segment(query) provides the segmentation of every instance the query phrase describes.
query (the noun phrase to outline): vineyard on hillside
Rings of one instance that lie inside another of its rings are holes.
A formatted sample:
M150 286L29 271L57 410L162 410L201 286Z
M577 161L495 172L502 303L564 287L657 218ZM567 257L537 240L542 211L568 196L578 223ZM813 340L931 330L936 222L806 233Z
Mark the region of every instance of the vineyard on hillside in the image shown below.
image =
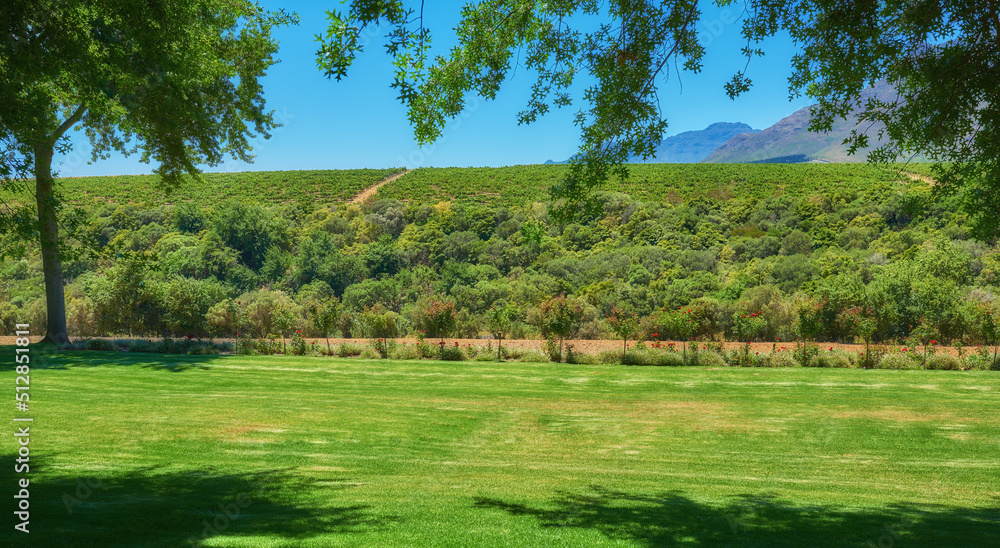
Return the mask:
M612 179L597 190L623 193L638 201L660 201L681 203L692 198L703 197L726 200L733 198L757 200L776 195L799 197L817 194L848 194L860 191L872 199L915 182L903 172L903 166L878 167L862 164L634 164L629 167L630 175L627 180ZM456 200L508 207L548 201L548 189L568 173L568 165L528 165L494 168L420 168L382 189L378 197L408 202L433 203ZM906 166L915 170L924 168L919 165Z
M819 194L833 195L860 192L873 199L917 182L906 173L929 175L929 164L913 164L882 167L857 164L632 164L628 180L612 179L596 190L622 193L637 201L661 201L677 204L695 198L758 200L779 195L798 197ZM58 179L62 197L68 206L87 209L108 204L130 204L147 208L182 202L207 203L242 198L273 205L302 201L321 205L345 202L363 190L403 170L399 168L382 169L322 170L221 173L205 173L203 184L187 183L169 193L158 187L159 177L155 175L132 175L68 178ZM516 207L549 200L549 189L568 173L568 165L527 165L491 168L419 168L379 190L377 199L393 199L408 203L431 203L459 201L502 207Z
M204 173L204 184L187 183L169 194L159 187L159 175L133 175L69 178L58 179L62 197L70 207L92 208L104 204L130 204L149 208L171 203L190 202L205 204L237 198L244 198L264 203L277 204L302 201L324 204L344 202L366 188L402 170L398 168L381 169L276 171L263 172Z

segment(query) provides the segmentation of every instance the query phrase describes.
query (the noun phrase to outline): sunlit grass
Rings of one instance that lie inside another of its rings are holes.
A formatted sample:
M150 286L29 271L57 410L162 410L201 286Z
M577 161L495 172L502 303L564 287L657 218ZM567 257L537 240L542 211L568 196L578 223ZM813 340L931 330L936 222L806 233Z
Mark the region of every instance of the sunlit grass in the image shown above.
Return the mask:
M989 372L662 368L507 363L401 362L279 357L172 356L78 352L39 357L31 376L32 526L28 544L35 546L175 546L189 541L206 546L595 546L863 546L888 534L896 546L995 545L1000 539L998 378ZM4 436L3 457L12 464L15 441ZM3 485L14 486L13 466L4 465ZM4 366L3 381L13 385L13 368Z

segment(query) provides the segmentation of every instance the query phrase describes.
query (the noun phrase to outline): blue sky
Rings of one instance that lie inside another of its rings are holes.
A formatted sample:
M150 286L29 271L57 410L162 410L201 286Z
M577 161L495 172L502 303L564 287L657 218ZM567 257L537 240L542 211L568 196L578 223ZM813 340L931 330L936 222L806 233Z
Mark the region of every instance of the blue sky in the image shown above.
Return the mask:
M405 112L389 85L392 80L392 62L376 39L356 61L345 81L328 80L315 66L316 35L326 32L326 10L341 8L337 1L263 1L259 2L267 9L282 8L299 13L301 25L278 29L274 36L280 42L279 63L271 68L263 82L267 103L284 126L274 130L272 139L254 142L256 159L252 165L232 160L216 167L203 166L204 171L232 171L404 167L493 166L541 163L549 159L563 160L574 154L579 143L578 128L571 123L574 113L584 105L579 99L573 106L551 112L534 124L519 127L515 115L525 107L534 75L521 68L504 85L495 101L468 99L469 108L460 119L448 124L442 139L433 145L417 146ZM665 136L704 128L714 122L743 122L761 130L810 102L802 97L789 103L787 87L793 44L787 37L775 37L764 44L768 56L754 59L748 69L755 88L734 102L723 92L723 84L746 63L739 50L745 43L740 35L739 9L705 5L700 29L707 52L701 74L671 72L668 80L660 83L660 102L669 125ZM149 173L155 167L117 154L88 166L89 146L82 134L73 135L74 152L55 158L60 177ZM453 43L452 30L459 18L458 2L426 2L424 18L433 35L435 49L445 52Z

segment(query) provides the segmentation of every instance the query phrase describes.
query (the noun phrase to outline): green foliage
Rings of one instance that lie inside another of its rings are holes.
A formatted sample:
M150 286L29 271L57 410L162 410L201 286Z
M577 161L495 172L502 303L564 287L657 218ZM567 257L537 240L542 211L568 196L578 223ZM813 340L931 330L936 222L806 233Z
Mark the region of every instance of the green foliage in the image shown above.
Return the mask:
M961 360L950 354L941 353L943 354L936 354L927 359L925 368L931 370L943 370L960 371L964 369Z
M211 228L221 239L223 244L239 252L242 264L253 270L258 270L264 265L266 253L273 247L287 245L284 224L273 211L265 209L262 205L239 200L234 202L221 205L211 220Z
M792 352L782 351L770 353L765 359L764 364L768 367L797 367L801 364Z
M509 334L517 317L519 312L513 304L509 303L505 303L499 306L495 305L491 307L487 313L487 325L489 332L493 338L497 340L498 347L497 352L497 361L502 361L503 351L502 342Z
M723 367L727 366L725 359L718 353L714 351L708 351L704 350L698 352L694 361L694 365L706 367Z
M665 350L658 350L646 348L638 348L628 351L623 355L621 360L624 365L641 365L664 366L681 366L685 365L685 361L681 355L675 351Z
M851 367L851 362L849 358L841 353L836 351L822 351L811 358L808 363L808 367L835 368L847 368Z
M884 355L877 365L877 369L887 369L904 370L917 369L921 368L921 364L920 360L916 359L907 352L895 352Z
M310 317L316 330L326 339L328 352L332 352L329 340L329 335L334 332L341 312L341 308L339 300L333 296L320 300L315 300L310 303L308 308Z
M388 310L379 303L374 306L363 310L357 314L357 323L360 329L360 333L363 337L373 339L379 339L394 338L402 336L405 332L405 327L402 322L402 318L398 313Z
M63 208L51 172L52 156L72 149L64 134L72 127L81 126L91 143L93 160L105 157L113 150L131 154L141 147L143 161L156 161L164 189L176 188L186 175L198 179L198 164L219 165L227 155L252 162L252 140L279 125L272 112L265 112L260 79L272 64L277 45L270 34L273 27L297 23L298 18L283 11L268 12L249 2L205 1L194 10L183 4L164 5L155 16L133 5L110 3L99 7L81 1L14 0L0 16L6 35L0 43L0 180L5 183L33 178L37 210L29 216L24 208L16 208L14 220L4 217L0 225L20 225L33 216L40 222L35 226L44 261L47 288L47 337L54 342L65 343L67 335L58 225Z
M450 334L455 326L457 317L455 309L455 303L451 300L434 295L422 299L417 304L415 314L415 324L418 329L423 329L428 336L442 339Z
M864 166L831 167L832 175L857 172L856 187L836 191L847 182L828 182L835 191L799 195L788 185L780 195L744 198L726 194L740 182L715 182L714 166L668 166L679 174L704 183L713 194L682 178L669 183L691 191L662 202L641 202L624 193L597 194L607 211L568 226L553 222L542 204L498 207L459 201L432 205L389 201L299 211L278 199L275 204L223 202L198 209L207 228L227 224L214 217L230 206L262 222L248 220L237 233L273 233L284 243L266 248L258 273L243 264L244 257L212 228L197 233L165 232L176 207L110 206L96 209L87 220L116 250L101 258L66 262L75 279L66 289L67 309L73 334L89 336L119 333L234 336L237 331L259 337L265 310L249 310L249 295L263 290L283 292L288 299L282 326L272 320L269 333L287 335L300 328L310 336L368 336L364 310L392 311L395 329L378 331L387 338L428 330L421 311L429 294L454 302L453 336L473 337L490 330L491 315L513 302L526 305L505 327L503 338L552 337L553 359L562 359L559 336L545 327L538 303L559 294L580 305L572 337L617 337L605 319L614 306L635 314L639 324L631 336L659 340L750 338L761 341L864 339L849 310L876 321L870 343L902 340L922 329L920 319L936 329L930 338L984 344L998 340L981 308L995 295L1000 269L996 244L970 241L945 211L913 217L903 230L878 220L885 197L862 192ZM809 223L835 227L842 222L879 231L869 250L818 246L809 254L759 256L748 240L782 239L796 230L812 235ZM0 265L0 290L11 297L7 314L44 319L41 264L36 246L22 259ZM825 173L814 166L784 166L783 176L802 181ZM323 326L317 326L314 307L341 296L340 309L327 311ZM714 226L721 240L706 249L698 234ZM758 181L757 166L741 166L744 178ZM382 231L394 229L397 212L403 226L397 239ZM924 192L916 184L900 192Z
M307 345L301 330L297 330L292 334L289 346L293 355L301 356L306 354L307 350Z
M630 314L621 309L615 304L606 318L606 321L611 329L623 343L623 355L626 351L627 341L635 335L638 327L638 321L635 313Z
M553 337L559 341L549 353L553 360L558 362L562 360L563 341L573 337L580 326L584 311L581 303L577 299L568 298L564 295L557 295L543 300L538 307L538 325L543 336L551 343Z

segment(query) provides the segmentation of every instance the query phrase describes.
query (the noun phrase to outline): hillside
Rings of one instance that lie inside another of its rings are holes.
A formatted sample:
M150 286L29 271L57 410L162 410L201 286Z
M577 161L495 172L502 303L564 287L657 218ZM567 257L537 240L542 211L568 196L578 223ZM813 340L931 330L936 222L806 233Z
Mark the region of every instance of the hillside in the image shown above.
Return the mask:
M811 107L805 107L780 120L772 126L757 133L745 133L734 136L701 161L712 163L793 163L816 162L864 162L868 150L860 151L852 156L847 153L847 148L843 143L857 124L857 117L853 115L835 123L832 131L828 133L815 133L808 130ZM889 100L896 99L896 90L883 82L861 93L863 102L870 98ZM867 133L874 141L880 126L875 125Z
M648 339L699 337L732 341L788 341L807 333L813 340L853 342L859 325L873 325L875 340L905 341L929 333L934 340L984 341L982 306L1000 291L1000 251L995 242L975 242L955 201L930 201L929 182L904 176L898 169L853 164L636 164L628 181L611 181L594 192L603 209L566 224L549 216L547 186L558 182L568 166L418 169L386 183L370 200L352 203L354 195L394 172L218 173L206 184L181 188L167 201L150 194L154 179L102 178L61 180L68 202L63 225L68 323L72 337L117 334L155 336L276 334L276 317L289 329L321 337L311 312L316 301L340 303L333 333L368 338L415 336L432 328L428 315L444 306L454 308L453 336L476 338L488 333L486 319L494 307L510 303L515 311L510 337L542 337L546 332L543 304L564 296L579 309L577 337L613 337L609 315L621 310L637 316L637 332ZM12 330L13 322L44 325L45 296L37 244L0 234L0 250L28 242L27 253L0 265L0 329ZM678 308L691 311L691 322L677 323Z

